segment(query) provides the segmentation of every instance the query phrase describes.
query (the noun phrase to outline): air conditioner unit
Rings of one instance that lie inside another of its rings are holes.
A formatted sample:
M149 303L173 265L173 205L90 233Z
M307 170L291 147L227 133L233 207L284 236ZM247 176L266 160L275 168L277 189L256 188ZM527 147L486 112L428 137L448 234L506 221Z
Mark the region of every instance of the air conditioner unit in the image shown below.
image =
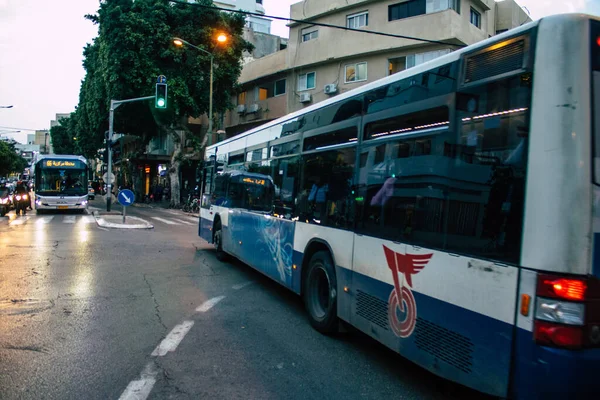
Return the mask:
M324 93L327 94L333 94L337 92L337 88L338 89L336 84L329 84L324 86Z
M300 94L300 102L303 103L307 103L311 101L311 94L309 93L304 93Z
M255 104L257 103L250 105L247 110L247 113L257 113L259 110L259 104Z
M246 112L246 106L243 104L241 104L237 106L237 112L240 114L242 114Z

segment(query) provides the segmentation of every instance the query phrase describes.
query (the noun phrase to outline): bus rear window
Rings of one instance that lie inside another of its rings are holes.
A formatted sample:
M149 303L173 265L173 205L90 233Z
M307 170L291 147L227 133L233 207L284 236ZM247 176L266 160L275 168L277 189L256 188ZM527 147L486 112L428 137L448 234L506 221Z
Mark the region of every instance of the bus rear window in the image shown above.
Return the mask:
M593 137L594 159L594 181L596 184L600 184L600 23L595 21L591 21L591 54L592 84L592 115Z

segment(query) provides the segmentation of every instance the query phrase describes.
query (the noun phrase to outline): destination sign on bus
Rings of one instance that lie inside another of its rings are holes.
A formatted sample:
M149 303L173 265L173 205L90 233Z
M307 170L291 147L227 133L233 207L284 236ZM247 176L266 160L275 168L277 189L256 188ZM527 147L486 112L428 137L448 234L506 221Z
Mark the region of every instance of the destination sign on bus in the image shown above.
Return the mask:
M260 185L265 185L266 181L264 179L260 179L254 178L245 177L244 179L243 177L243 182L248 183Z
M43 162L43 166L47 168L81 168L81 164L80 161L76 160L59 160L56 159L52 160L47 160Z

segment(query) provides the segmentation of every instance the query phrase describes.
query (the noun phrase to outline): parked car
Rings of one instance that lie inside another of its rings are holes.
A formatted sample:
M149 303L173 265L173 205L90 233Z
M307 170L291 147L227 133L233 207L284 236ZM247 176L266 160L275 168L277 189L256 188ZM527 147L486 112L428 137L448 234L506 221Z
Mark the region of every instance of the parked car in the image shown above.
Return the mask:
M93 200L95 199L95 190L91 187L93 186L88 186L88 199Z

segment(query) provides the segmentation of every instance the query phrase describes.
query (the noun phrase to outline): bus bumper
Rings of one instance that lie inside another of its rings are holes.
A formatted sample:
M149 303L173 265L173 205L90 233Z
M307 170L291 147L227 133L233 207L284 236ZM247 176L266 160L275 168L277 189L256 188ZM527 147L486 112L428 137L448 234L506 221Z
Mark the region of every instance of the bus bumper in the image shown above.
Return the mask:
M512 397L516 399L562 399L568 398L587 399L598 398L600 391L600 380L598 376L598 369L600 365L600 348L576 350L571 350L539 346L534 343L531 332L520 329L517 335L517 349L513 374Z

